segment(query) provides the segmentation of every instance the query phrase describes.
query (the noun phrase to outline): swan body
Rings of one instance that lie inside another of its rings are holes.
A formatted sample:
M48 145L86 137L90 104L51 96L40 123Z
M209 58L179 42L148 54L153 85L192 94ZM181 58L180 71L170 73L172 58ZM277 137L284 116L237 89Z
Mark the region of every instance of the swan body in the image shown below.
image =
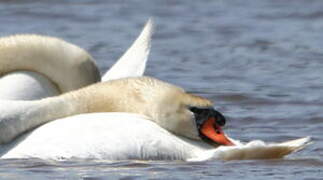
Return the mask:
M191 145L190 140L185 138L180 138L172 134L151 121L147 117L136 114L122 113L95 113L94 115L90 114L86 114L79 116L72 116L67 119L61 119L44 125L18 139L19 143L14 142L14 148L5 153L1 158L26 158L31 157L60 160L60 159L81 158L107 159L112 160L139 159L184 160L193 157L196 152L203 147L207 149L212 147L204 143L200 143L202 147ZM56 132L59 128L59 133ZM40 144L37 146L33 145Z
M303 138L296 140L283 143L267 144L261 141L253 141L246 144L239 143L235 146L223 146L216 148L203 142L175 135L166 130L142 115L126 113L96 113L79 115L57 120L46 124L18 138L9 145L3 146L0 145L0 157L4 159L7 158L36 158L56 160L66 160L75 158L82 159L130 160L128 159L143 160L171 160L200 161L216 159L227 160L262 159L281 158L286 155L301 149L310 142L310 138Z

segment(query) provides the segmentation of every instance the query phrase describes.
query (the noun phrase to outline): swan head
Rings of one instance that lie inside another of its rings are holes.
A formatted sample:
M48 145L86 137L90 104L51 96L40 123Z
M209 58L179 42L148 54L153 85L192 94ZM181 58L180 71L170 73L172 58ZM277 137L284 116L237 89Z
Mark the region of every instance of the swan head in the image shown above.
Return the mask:
M160 125L166 129L176 134L189 138L197 140L201 140L215 146L224 145L234 145L225 134L222 129L226 122L225 118L220 112L215 110L212 103L209 100L202 97L187 93L181 89L174 90L173 88L174 92L168 92L168 95L164 95L164 100L159 104L163 107L159 107L159 117L154 118L157 122Z
M233 142L228 139L223 131L221 127L225 125L226 121L225 117L219 112L217 111L212 107L190 107L190 110L194 113L196 125L201 139L211 144L218 145L234 145Z

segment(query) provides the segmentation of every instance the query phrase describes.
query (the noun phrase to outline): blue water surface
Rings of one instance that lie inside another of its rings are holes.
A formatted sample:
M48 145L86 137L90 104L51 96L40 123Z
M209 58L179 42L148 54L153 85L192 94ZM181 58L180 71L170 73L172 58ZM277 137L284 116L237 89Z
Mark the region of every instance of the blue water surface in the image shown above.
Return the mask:
M125 161L120 162L71 160L63 162L47 161L36 159L22 159L0 160L0 179L149 179L287 179L323 179L323 45L323 0L300 0L296 1L280 0L246 0L242 1L230 0L206 0L202 1L184 0L118 0L54 0L0 0L0 36L25 33L34 33L59 37L87 49L97 61L101 71L104 72L121 56L134 40L149 17L154 17L156 28L146 74L183 87L188 91L211 99L219 111L223 112L228 119L225 131L232 137L246 141L260 139L269 142L278 142L312 135L314 143L302 151L280 160L224 161L201 162Z

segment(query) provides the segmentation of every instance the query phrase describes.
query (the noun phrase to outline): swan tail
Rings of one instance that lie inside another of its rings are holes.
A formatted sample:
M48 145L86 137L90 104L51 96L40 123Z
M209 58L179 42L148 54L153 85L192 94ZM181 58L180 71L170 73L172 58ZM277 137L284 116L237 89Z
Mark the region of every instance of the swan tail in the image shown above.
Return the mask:
M289 148L292 152L296 152L301 150L305 148L307 146L313 143L311 140L311 137L303 137L305 138L300 138L295 140L287 141L279 144L277 145L284 146L285 146Z
M100 73L92 57L83 49L77 46L57 38L37 35L26 34L24 35L18 35L0 38L0 76L15 71L22 71L22 70L35 72L44 75L55 84L61 92L66 92L77 89L96 82L100 81Z
M128 77L133 77L142 76L144 73L150 50L151 46L151 39L153 32L153 22L152 18L150 18L143 29L141 33L131 46L122 56L110 69L110 70L103 75L102 80L102 81L106 81L116 79Z
M279 159L285 157L285 156L303 149L307 146L312 143L311 138L309 137L300 138L295 140L283 142L284 143L270 143L268 144L264 142L259 140L255 140L248 143L247 144L239 143L235 146L221 146L213 150L211 150L198 154L198 156L188 160L191 161L197 161L214 159L229 160L240 160L263 159Z
M218 156L220 159L227 160L237 160L260 159L277 159L282 158L285 156L303 149L304 148L308 145L311 144L311 138L309 137L304 137L306 138L302 138L294 140L281 143L277 143L267 144L261 141L252 141L244 145L242 145L235 147L230 148L222 147L219 148L219 152Z

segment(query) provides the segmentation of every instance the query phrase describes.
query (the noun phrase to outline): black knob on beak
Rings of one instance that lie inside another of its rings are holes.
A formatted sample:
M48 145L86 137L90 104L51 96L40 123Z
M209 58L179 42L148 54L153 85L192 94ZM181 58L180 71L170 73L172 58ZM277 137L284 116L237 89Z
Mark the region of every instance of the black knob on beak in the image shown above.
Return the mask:
M226 122L226 120L224 116L219 112L215 110L212 111L213 117L215 117L216 123L220 126L224 126Z

